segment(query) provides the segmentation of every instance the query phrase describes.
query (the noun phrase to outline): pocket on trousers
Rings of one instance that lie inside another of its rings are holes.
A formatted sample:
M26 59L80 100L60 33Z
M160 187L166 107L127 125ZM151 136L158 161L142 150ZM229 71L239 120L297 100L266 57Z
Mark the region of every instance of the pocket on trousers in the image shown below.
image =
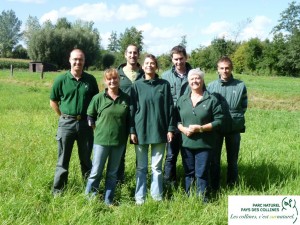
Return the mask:
M57 130L56 137L55 137L57 141L60 141L62 138L61 127L59 126Z
M232 121L232 131L236 131L241 132L245 131L245 118L242 116L238 117L234 117Z

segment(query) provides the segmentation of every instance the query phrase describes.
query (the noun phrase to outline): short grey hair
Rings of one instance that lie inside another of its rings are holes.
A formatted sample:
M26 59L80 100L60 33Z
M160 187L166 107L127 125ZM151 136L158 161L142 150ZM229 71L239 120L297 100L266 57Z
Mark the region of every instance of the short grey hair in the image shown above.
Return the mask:
M191 75L198 75L201 79L205 79L204 78L205 73L204 72L199 69L201 68L194 68L196 69L191 69L188 73L188 81L190 79Z

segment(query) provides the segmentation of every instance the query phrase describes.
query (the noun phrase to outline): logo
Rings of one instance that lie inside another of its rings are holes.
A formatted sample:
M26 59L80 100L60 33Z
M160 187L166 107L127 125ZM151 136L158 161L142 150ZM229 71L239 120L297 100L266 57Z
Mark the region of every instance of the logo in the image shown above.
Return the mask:
M239 225L241 224L246 225L250 224L261 225L300 225L300 219L298 219L298 214L297 202L300 203L300 196L228 196L228 225Z
M284 199L283 197L282 204L282 211L294 211L295 216L295 220L293 222L294 225L298 218L298 212L296 204L296 200L292 198L285 197Z

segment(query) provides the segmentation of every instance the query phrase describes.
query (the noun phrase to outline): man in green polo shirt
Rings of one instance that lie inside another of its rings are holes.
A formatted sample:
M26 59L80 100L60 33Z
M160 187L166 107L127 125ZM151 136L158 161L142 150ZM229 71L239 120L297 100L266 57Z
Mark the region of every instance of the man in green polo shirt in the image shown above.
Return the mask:
M69 62L71 66L71 70L57 77L54 81L50 96L50 105L59 117L58 128L56 137L58 144L58 159L54 178L53 191L54 195L61 193L67 183L68 177L69 164L73 147L75 140L77 141L79 159L80 161L82 176L87 179L92 166L91 159L91 155L93 144L93 130L88 124L86 117L87 108L93 96L99 93L97 82L94 76L84 72L83 69L85 61L85 56L82 50L78 49L74 49L70 54Z

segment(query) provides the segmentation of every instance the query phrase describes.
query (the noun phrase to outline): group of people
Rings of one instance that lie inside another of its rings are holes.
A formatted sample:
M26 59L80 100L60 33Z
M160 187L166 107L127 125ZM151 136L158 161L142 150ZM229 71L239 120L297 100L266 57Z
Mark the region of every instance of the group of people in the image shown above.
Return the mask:
M171 49L171 57L173 66L159 77L157 73L159 63L153 54L146 54L142 66L138 62L140 54L138 47L132 44L128 46L125 52L126 63L121 65L116 69L112 68L105 70L103 78L106 87L100 94L95 77L83 71L85 56L82 50L74 49L70 54L69 60L71 67L70 71L57 77L54 81L50 96L50 105L59 116L58 128L56 137L58 144L58 157L54 179L53 190L54 195L61 194L67 183L70 159L74 142L77 141L79 159L83 178L87 180L85 193L89 199L97 196L105 165L106 169L104 200L105 204L112 205L117 183L125 183L125 156L128 140L135 146L136 160L136 178L135 201L137 205L144 204L147 194L148 161L150 160L151 176L150 195L156 201L161 201L163 197L163 189L165 185L176 185L179 179L176 170L177 159L180 152L184 169L185 183L185 190L188 196L193 192L193 183L195 187L195 195L200 196L205 203L209 186L214 191L218 191L220 187L220 170L222 145L225 138L228 165L227 174L227 185L234 185L238 180L238 155L240 147L240 133L245 132L245 121L244 114L247 108L247 91L245 85L242 81L233 78L232 72L233 68L232 61L227 57L222 57L217 64L219 78L206 86L204 80L204 72L197 68L193 69L187 61L187 54L185 48L179 45ZM151 151L148 158L149 147ZM165 163L163 168L164 157Z

